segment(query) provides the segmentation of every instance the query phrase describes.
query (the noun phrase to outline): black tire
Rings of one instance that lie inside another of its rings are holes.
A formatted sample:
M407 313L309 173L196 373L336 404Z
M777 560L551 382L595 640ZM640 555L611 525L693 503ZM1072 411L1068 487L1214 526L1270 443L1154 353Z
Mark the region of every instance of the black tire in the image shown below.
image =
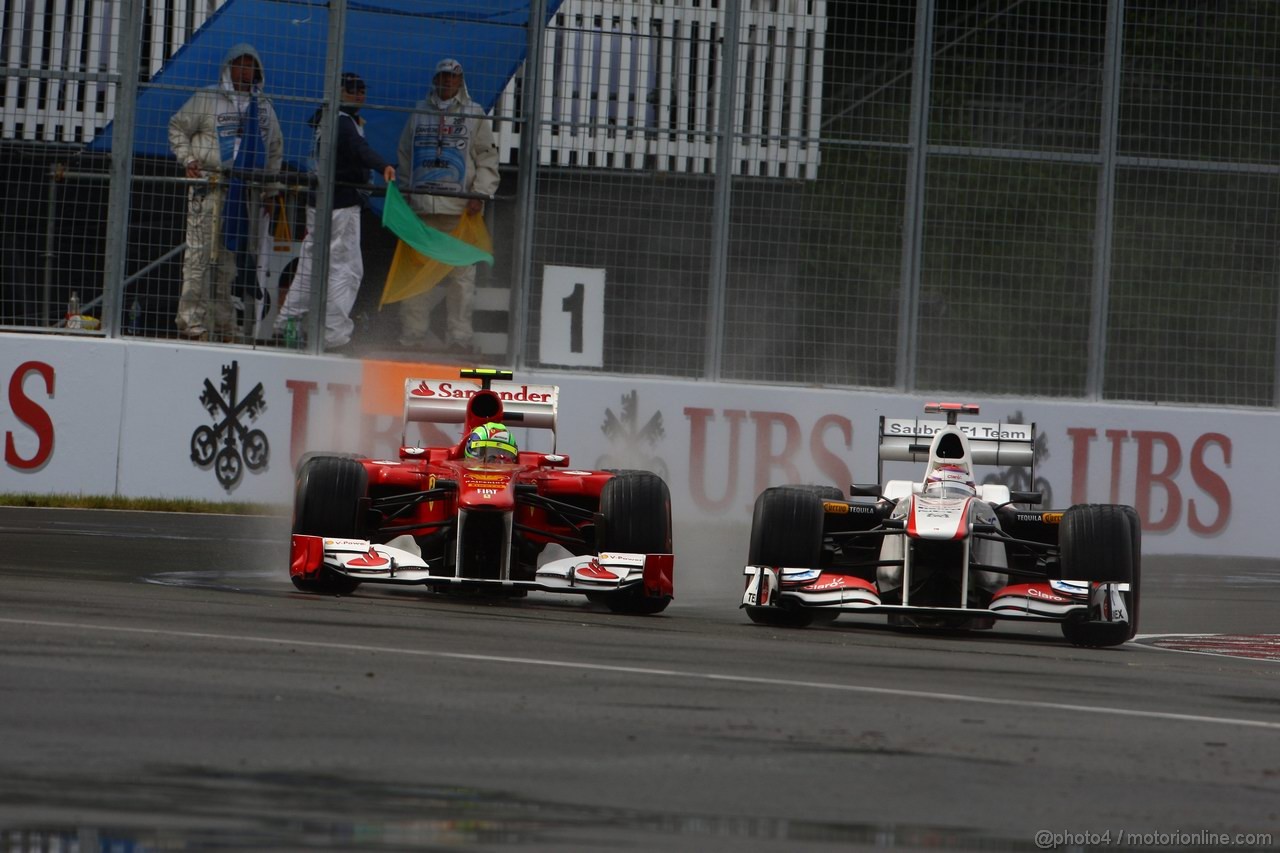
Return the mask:
M796 486L783 486L766 489L758 496L754 507L748 558L749 564L779 567L818 566L821 552L823 521L822 498L809 488Z
M601 493L597 541L598 551L612 551L643 554L669 554L673 549L670 494L667 484L657 475L649 471L620 471L606 483ZM645 595L642 588L634 588L625 593L591 596L591 600L604 604L613 612L632 615L653 615L664 611L672 600L670 596L655 597Z
M1074 646L1100 648L1121 645L1130 639L1128 627L1125 623L1115 623L1080 620L1061 623L1063 636Z
M1133 543L1128 516L1123 506L1103 504L1080 504L1068 508L1062 517L1059 543L1061 577L1068 580L1121 583L1130 583L1133 573Z
M337 451L307 451L298 460L295 467L295 471L299 476L303 468L312 460L318 458L353 459L353 460L362 458L360 454Z
M338 538L365 538L364 526L359 516L360 502L367 495L368 477L365 467L355 459L333 456L311 456L299 466L296 484L293 533ZM323 594L346 595L355 591L360 582L326 568L316 578L291 577L293 584L300 591Z
M758 496L754 506L748 558L748 564L775 567L817 567L820 561L823 526L822 496L817 490L831 487L783 486L766 489ZM745 606L746 615L754 623L776 627L805 628L817 621L833 621L828 614L807 609L771 606Z
M836 621L839 615L838 611L830 611L813 608L801 608L783 605L781 606L747 606L743 608L751 622L760 625L782 628L804 628L816 625L828 625Z
M1063 516L1060 543L1062 577L1073 580L1130 584L1130 591L1124 594L1126 607L1132 607L1130 623L1116 623L1073 620L1062 624L1063 635L1073 646L1102 647L1120 645L1133 637L1137 627L1137 607L1139 596L1140 528L1135 511L1129 507L1117 505L1089 504L1070 507Z
M1123 506L1130 528L1132 547L1132 576L1130 582L1130 591L1124 594L1125 602L1130 614L1130 629L1128 639L1133 639L1138 631L1141 594L1141 523L1135 508L1128 506Z
M824 501L829 500L841 501L846 500L845 494L837 487L833 485L809 484L792 484L776 488L795 490L812 493Z

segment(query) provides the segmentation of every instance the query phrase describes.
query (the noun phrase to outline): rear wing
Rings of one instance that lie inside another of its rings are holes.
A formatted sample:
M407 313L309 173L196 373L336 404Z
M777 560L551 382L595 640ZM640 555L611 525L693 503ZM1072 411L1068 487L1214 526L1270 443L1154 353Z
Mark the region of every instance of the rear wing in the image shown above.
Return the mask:
M466 381L410 378L405 381L404 427L401 442L402 446L406 444L408 425L414 422L466 425L467 429L490 420L501 420L510 426L550 430L554 448L558 409L558 386L484 380L483 388Z
M1006 467L1026 467L1031 469L1031 478L1034 483L1035 443L1035 424L987 423L955 423L955 427L966 435L972 464ZM883 483L883 461L928 462L932 438L948 426L946 421L881 417L880 421L877 472L878 482Z

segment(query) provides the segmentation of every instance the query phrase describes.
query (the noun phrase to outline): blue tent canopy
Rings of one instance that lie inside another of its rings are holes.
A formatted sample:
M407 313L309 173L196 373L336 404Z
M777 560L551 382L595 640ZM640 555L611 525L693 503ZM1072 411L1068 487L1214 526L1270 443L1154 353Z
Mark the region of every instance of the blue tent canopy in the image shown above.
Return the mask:
M344 34L342 70L358 73L369 87L363 114L367 139L388 161L395 163L397 142L412 106L428 94L435 65L442 58L454 58L463 64L468 92L487 112L526 57L530 0L379 0L349 3ZM311 149L312 131L306 122L324 100L325 70L329 24L328 4L311 0L228 0L138 93L135 154L169 156L167 121L196 89L215 84L225 52L238 42L252 43L264 61L264 92L271 97L285 136L285 161L303 170ZM112 129L109 125L89 146L90 150L110 150ZM562 1L548 0L548 20Z

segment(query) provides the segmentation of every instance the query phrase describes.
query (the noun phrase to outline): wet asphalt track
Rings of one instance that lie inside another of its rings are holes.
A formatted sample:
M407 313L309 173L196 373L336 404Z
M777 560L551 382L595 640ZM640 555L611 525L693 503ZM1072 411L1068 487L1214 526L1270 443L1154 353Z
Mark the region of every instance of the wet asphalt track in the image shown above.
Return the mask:
M532 596L522 601L486 602L367 587L346 599L296 594L286 576L286 520L61 510L0 509L0 850L561 850L764 851L881 849L1035 850L1037 830L1063 850L1133 832L1153 848L1258 849L1280 846L1280 662L1177 653L1135 644L1112 650L1074 650L1052 626L1000 626L993 632L954 635L894 631L876 617L798 632L754 627L736 610L742 553L698 554L677 537L677 602L661 617L620 617L572 597ZM1142 633L1280 633L1280 563L1147 558ZM1271 833L1271 841L1224 846L1215 833Z

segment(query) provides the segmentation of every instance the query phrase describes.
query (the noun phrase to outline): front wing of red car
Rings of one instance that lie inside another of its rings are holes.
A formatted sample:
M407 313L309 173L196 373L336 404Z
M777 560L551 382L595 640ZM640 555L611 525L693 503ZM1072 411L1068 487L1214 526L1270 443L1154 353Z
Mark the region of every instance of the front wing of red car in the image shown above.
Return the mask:
M290 572L292 577L313 578L325 571L337 572L359 582L446 587L451 585L484 586L567 593L633 593L639 590L645 597L670 598L674 593L673 570L675 557L671 554L640 554L609 552L592 555L568 557L548 562L538 568L534 580L486 579L464 578L433 573L419 556L406 550L365 540L332 538L294 534L292 538Z

